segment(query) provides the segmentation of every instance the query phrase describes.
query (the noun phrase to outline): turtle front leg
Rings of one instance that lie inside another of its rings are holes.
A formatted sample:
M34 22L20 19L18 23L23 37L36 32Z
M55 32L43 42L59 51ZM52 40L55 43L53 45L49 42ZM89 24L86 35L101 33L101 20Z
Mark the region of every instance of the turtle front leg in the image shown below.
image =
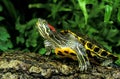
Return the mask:
M76 53L79 64L80 70L81 71L87 70L87 69L90 64L89 60L84 47L82 44L78 43L77 42L75 49L76 49Z
M44 43L44 45L46 50L46 54L44 55L50 55L52 51L53 48L51 47L53 47L51 42L49 40L45 40Z

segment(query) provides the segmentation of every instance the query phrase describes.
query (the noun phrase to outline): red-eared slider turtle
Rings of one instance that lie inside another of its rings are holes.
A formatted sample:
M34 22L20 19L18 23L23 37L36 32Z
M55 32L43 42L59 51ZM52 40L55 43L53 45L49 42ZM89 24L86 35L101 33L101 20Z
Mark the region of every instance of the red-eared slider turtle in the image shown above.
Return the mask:
M50 26L47 22L48 21L39 18L37 22L36 21L36 26L41 36L45 39L44 44L47 51L48 51L47 54L51 54L50 53L52 49L55 50L55 54L59 56L60 57L64 58L65 57L72 58L74 60L78 60L80 69L82 71L87 70L87 69L90 65L90 63L93 63L99 65L106 66L112 63L119 58L115 56L109 52L95 44L90 41L89 41L81 36L79 36L69 30L62 30L61 32L57 32L54 28L55 27Z

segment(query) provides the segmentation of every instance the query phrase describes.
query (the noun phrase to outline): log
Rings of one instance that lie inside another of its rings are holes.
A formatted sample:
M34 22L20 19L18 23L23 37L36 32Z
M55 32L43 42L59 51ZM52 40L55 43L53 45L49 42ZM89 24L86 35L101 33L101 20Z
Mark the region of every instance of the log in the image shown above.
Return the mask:
M105 67L93 65L89 67L87 71L82 72L80 71L78 66L78 62L73 60L67 59L63 59L57 58L53 55L54 56L43 56L39 54L35 53L27 53L19 51L15 51L13 52L8 52L1 54L0 59L0 79L120 79L120 68L116 67L115 68L111 67Z

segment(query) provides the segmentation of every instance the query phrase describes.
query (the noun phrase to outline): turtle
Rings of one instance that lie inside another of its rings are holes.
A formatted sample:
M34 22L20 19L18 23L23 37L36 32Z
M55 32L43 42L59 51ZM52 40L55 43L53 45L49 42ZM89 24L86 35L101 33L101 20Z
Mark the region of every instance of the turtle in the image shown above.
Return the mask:
M56 55L62 58L70 58L74 60L77 60L79 65L80 71L86 71L91 64L94 64L104 66L108 66L110 64L115 62L118 58L118 57L114 55L100 46L94 43L89 40L86 39L79 35L78 35L75 33L69 30L63 30L59 32L45 20L40 18L38 18L38 21L36 23L36 27L38 30L40 34L44 39L44 44L47 51L46 55L50 55L52 49L53 50L54 50Z

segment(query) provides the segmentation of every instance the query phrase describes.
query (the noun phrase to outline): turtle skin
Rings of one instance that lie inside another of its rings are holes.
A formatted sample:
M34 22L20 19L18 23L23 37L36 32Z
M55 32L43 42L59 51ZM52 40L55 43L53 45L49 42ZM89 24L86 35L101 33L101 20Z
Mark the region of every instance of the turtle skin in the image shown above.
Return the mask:
M100 46L99 46L92 42L86 39L79 35L79 36L69 30L63 30L60 32L56 31L54 27L48 24L47 21L39 18L37 22L36 23L36 27L38 30L40 34L44 39L44 44L47 51L46 55L50 55L51 51L51 50L55 50L55 54L60 57L63 58L70 58L74 60L77 60L79 64L80 71L84 71L87 70L90 65L93 64L104 66L106 66L114 62L119 58L115 56L108 51L104 49Z

